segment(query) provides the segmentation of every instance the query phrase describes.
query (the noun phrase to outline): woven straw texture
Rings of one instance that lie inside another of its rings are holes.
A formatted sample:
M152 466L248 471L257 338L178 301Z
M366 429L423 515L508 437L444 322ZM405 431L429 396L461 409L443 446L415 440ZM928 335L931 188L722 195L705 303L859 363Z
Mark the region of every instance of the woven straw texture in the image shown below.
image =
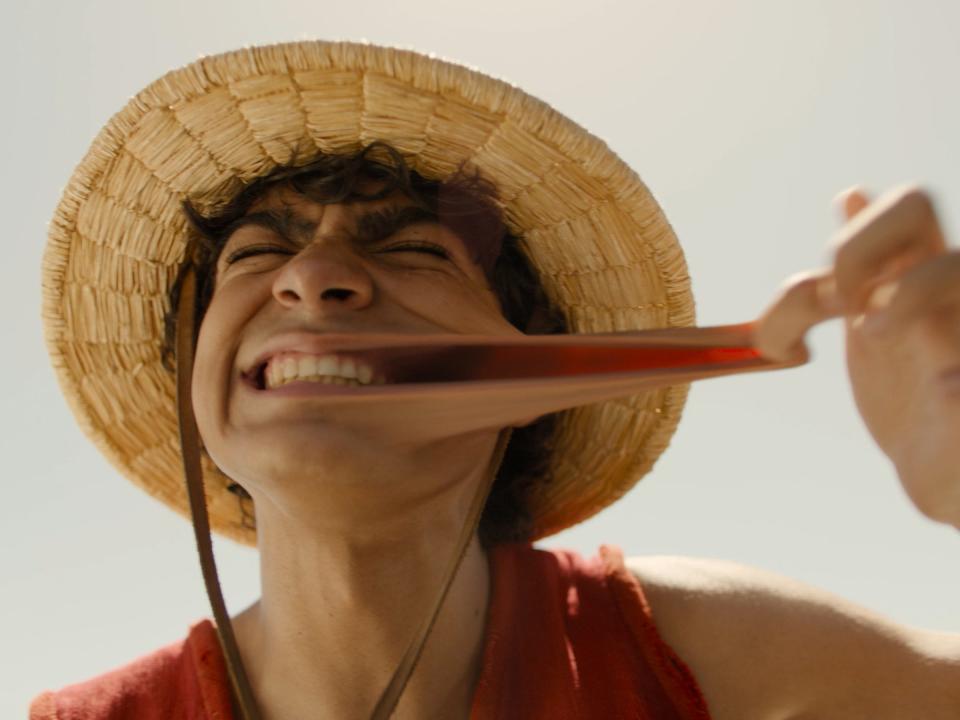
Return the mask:
M597 332L693 325L694 306L684 257L673 231L647 187L605 144L543 103L508 84L464 67L408 51L351 43L302 42L242 50L204 58L152 82L107 123L72 176L51 223L43 267L43 313L47 343L60 384L83 429L123 475L188 518L177 432L174 379L161 365L160 352L167 292L186 253L187 225L179 207L188 195L205 211L217 207L251 180L302 155L304 146L326 152L353 151L378 139L392 144L426 177L443 178L464 164L496 182L507 222L541 273L548 294L566 314L572 332ZM589 517L624 494L649 469L668 444L680 417L689 386L681 385L630 398L565 411L550 472L537 487L532 499L537 538L548 535ZM257 542L251 506L226 489L229 481L211 465L204 468L207 500L213 530L248 545Z

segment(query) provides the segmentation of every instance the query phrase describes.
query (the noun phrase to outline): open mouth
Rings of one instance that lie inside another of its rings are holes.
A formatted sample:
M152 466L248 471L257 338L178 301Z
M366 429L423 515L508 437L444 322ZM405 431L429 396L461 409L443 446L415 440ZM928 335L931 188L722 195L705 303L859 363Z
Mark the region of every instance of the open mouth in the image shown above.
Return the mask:
M260 391L275 390L294 383L307 383L344 386L360 388L389 385L454 382L485 379L491 379L491 374L502 378L507 372L495 362L491 363L493 348L469 347L421 347L390 347L344 352L317 354L298 352L282 352L270 357L243 373L244 380Z
M758 353L753 347L618 346L615 340L594 345L583 344L571 335L497 342L474 343L465 337L453 342L431 341L363 347L317 354L296 351L282 351L266 358L243 375L245 380L258 390L274 390L296 383L350 386L361 390L386 385L432 384L551 378L659 370L664 371L698 367L718 367L757 363Z
M243 375L259 390L267 391L277 389L295 383L304 383L358 387L387 384L386 375L379 369L354 354L314 354L298 352L283 352L272 356Z

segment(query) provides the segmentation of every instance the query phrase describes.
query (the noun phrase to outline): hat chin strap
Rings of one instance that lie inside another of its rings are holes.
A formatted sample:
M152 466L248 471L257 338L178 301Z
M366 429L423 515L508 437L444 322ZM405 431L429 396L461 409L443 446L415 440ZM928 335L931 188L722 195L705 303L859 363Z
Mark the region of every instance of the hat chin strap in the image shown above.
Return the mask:
M190 267L183 276L177 310L176 339L175 345L178 424L186 485L200 563L207 594L213 613L220 645L224 654L235 701L244 720L262 720L242 661L220 586L212 548L210 528L204 493L198 429L192 407L191 390L197 309L195 268ZM501 431L489 465L473 499L454 552L451 557L437 598L406 650L392 677L373 710L371 720L389 720L414 670L470 542L476 533L487 498L504 456L512 431L509 427Z
M512 433L512 428L507 427L501 432L483 480L475 493L454 552L449 561L439 593L430 612L426 617L412 640L386 688L383 692L371 716L372 720L386 720L391 716L416 665L465 554L466 550L478 527L484 506L502 461Z
M178 424L186 485L202 574L215 621L219 641L225 657L229 677L243 720L261 720L239 652L220 586L212 548L209 521L204 494L199 437L192 406L191 388L195 338L196 302L196 282L195 269L191 266L183 276L177 310L176 339L175 345Z

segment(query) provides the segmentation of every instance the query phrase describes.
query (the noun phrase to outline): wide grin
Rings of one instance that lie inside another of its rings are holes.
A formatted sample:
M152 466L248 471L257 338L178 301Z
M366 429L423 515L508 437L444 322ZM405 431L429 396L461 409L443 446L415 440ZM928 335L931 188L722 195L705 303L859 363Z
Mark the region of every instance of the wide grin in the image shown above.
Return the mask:
M459 345L438 340L435 345L420 344L402 345L393 344L364 346L333 352L319 348L313 353L308 348L279 350L265 355L253 366L241 373L246 383L258 391L280 390L291 385L331 385L361 388L376 385L404 385L457 383L502 380L570 374L561 352L553 351L548 353L532 348L491 345ZM297 394L306 388L289 388Z
M296 352L284 352L273 356L258 370L256 378L260 389L271 390L296 382L357 386L385 384L386 380L384 375L366 362L354 356L331 354L315 355Z

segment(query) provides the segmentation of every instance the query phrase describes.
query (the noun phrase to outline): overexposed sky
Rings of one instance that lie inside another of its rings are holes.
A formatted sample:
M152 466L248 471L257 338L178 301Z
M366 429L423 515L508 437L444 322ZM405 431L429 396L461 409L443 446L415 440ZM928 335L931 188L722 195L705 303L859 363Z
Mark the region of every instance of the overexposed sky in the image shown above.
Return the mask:
M361 40L408 47L457 60L520 85L606 140L649 184L685 246L702 325L742 322L758 316L787 276L822 265L837 220L830 198L854 182L879 192L904 182L920 181L933 192L951 243L957 245L960 202L959 4L935 0L676 1L582 2L329 2L201 0L32 3L16 0L0 9L0 54L4 62L1 175L6 244L2 267L5 397L0 406L2 449L7 468L1 526L0 717L24 717L30 696L89 677L184 636L189 624L209 614L189 524L121 479L80 432L59 393L41 338L39 270L47 223L67 180L101 125L135 93L162 73L204 55L247 45L309 38ZM905 498L891 466L872 442L855 409L845 373L841 326L835 321L811 333L814 361L803 369L702 382L694 387L679 432L651 475L613 509L544 543L593 554L600 543L617 543L629 554L686 554L739 560L819 585L906 624L960 632L960 533L924 520ZM234 613L258 596L256 553L222 540L216 548L228 605Z

